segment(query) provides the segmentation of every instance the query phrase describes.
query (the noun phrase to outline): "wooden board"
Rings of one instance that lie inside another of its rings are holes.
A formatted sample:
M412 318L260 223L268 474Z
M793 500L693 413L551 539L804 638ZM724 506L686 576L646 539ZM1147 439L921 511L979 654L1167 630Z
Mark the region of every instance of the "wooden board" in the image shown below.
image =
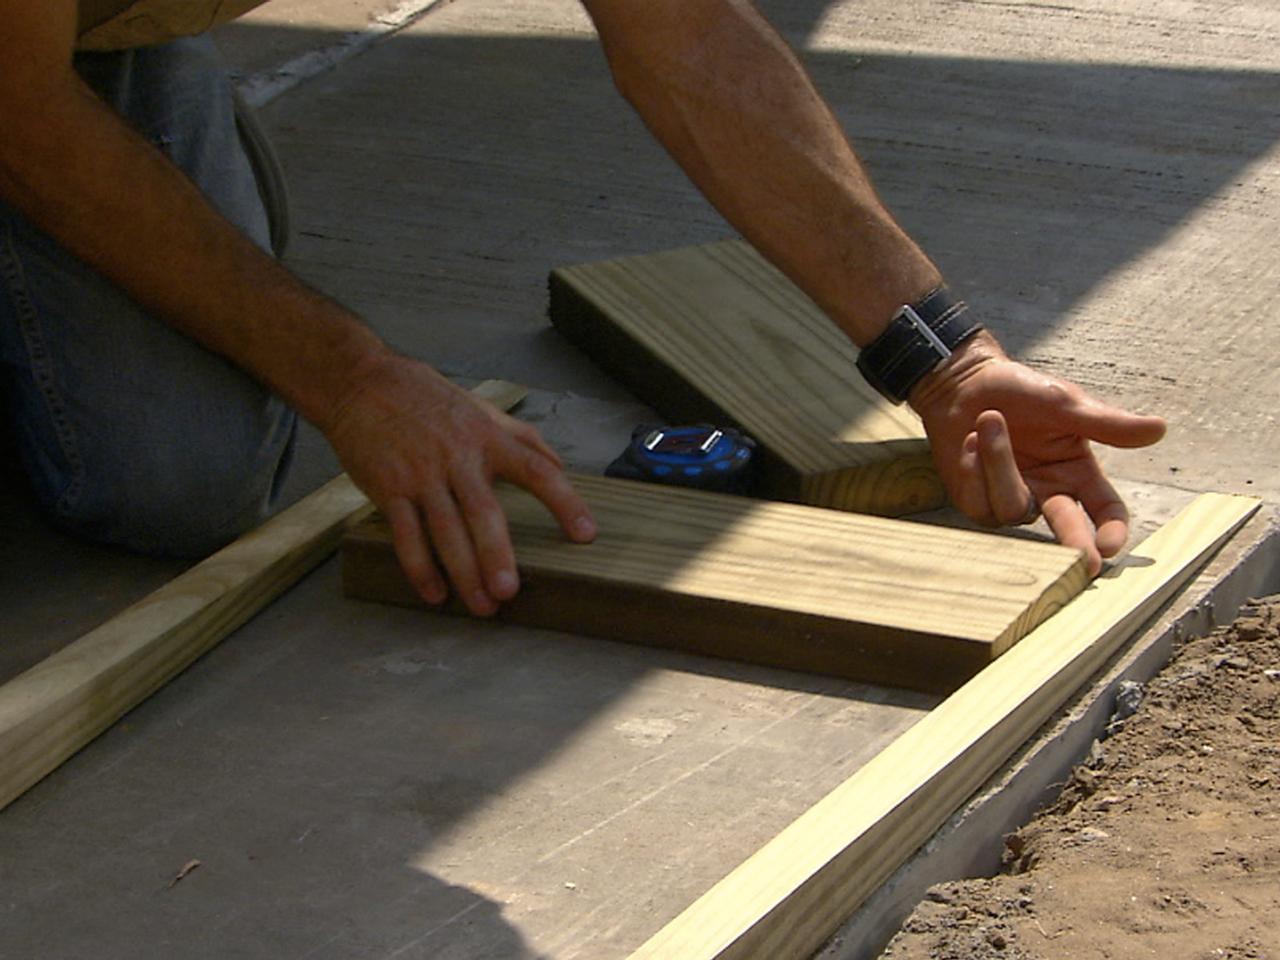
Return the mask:
M692 905L633 954L631 960L782 960L808 958L836 931L841 922L903 862L1152 616L1214 551L1258 509L1258 500L1209 493L1201 497L1134 551L1117 570L1105 576L945 701Z
M509 621L937 692L952 691L1082 589L1087 579L1081 555L1058 545L886 519L600 477L576 476L573 481L596 515L601 533L592 545L568 543L544 508L527 493L507 486L499 492L509 519L524 587L499 615ZM348 595L387 602L420 604L398 567L387 522L378 516L354 528L343 540L344 584Z
M195 566L107 622L0 687L0 805L2 809L217 643L333 552L344 530L372 510L369 501L344 474ZM505 409L515 405L528 391L503 381L487 381L472 392Z
M743 241L729 241L558 269L550 275L550 319L555 326L619 381L671 421L706 421L737 426L760 442L761 497L892 516L940 507L946 499L918 419L909 408L890 405L866 384L856 369L857 347L798 289Z

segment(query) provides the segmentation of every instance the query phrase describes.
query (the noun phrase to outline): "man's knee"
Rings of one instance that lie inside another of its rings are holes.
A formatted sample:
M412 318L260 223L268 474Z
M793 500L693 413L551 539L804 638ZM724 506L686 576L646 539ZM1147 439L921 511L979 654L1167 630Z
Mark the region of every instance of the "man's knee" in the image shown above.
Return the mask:
M36 489L55 524L78 536L148 554L198 558L209 554L262 522L274 509L292 454L294 415L275 400L276 416L247 427L236 436L212 442L208 436L154 437L111 447L109 456L92 458L55 487L44 483L45 490Z

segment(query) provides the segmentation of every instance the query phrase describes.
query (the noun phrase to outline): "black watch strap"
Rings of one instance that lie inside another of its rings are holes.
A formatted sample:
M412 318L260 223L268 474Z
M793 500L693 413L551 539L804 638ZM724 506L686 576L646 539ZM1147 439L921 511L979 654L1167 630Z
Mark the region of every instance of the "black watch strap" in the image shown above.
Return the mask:
M915 384L938 365L949 357L954 349L983 328L982 324L970 317L965 303L953 297L945 287L939 287L915 304L901 306L886 330L860 352L857 363L858 369L872 386L893 403L903 402Z

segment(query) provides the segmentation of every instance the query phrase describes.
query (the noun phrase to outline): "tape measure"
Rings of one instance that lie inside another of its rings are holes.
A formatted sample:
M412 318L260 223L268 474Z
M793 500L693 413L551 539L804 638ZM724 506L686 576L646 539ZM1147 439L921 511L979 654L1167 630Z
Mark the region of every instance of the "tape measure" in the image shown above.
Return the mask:
M755 441L735 430L699 424L690 426L639 426L633 431L631 441L625 451L605 469L605 475L630 479L732 493L748 492Z

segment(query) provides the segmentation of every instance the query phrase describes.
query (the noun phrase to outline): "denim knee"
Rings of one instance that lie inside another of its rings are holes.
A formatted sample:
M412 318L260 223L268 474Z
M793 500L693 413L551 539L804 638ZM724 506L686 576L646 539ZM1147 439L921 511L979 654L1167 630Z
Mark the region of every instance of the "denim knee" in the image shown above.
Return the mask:
M57 525L86 537L148 553L193 556L206 554L259 522L271 510L290 459L296 420L294 414L251 377L150 315L12 209L0 203L0 383L24 468L37 496ZM77 68L91 87L184 170L217 209L262 248L269 247L268 223L257 180L240 138L228 79L207 37L135 51L77 57Z
M196 558L205 556L261 523L273 512L293 451L296 416L275 398L250 394L229 405L240 410L224 409L215 429L193 423L153 425L130 440L116 436L81 456L81 483L69 477L46 477L33 484L55 525L78 536L148 554Z
M37 497L55 524L91 539L148 553L193 556L209 552L261 520L271 509L290 460L296 417L278 398L240 369L152 317L119 290L0 205L0 377L21 460Z

